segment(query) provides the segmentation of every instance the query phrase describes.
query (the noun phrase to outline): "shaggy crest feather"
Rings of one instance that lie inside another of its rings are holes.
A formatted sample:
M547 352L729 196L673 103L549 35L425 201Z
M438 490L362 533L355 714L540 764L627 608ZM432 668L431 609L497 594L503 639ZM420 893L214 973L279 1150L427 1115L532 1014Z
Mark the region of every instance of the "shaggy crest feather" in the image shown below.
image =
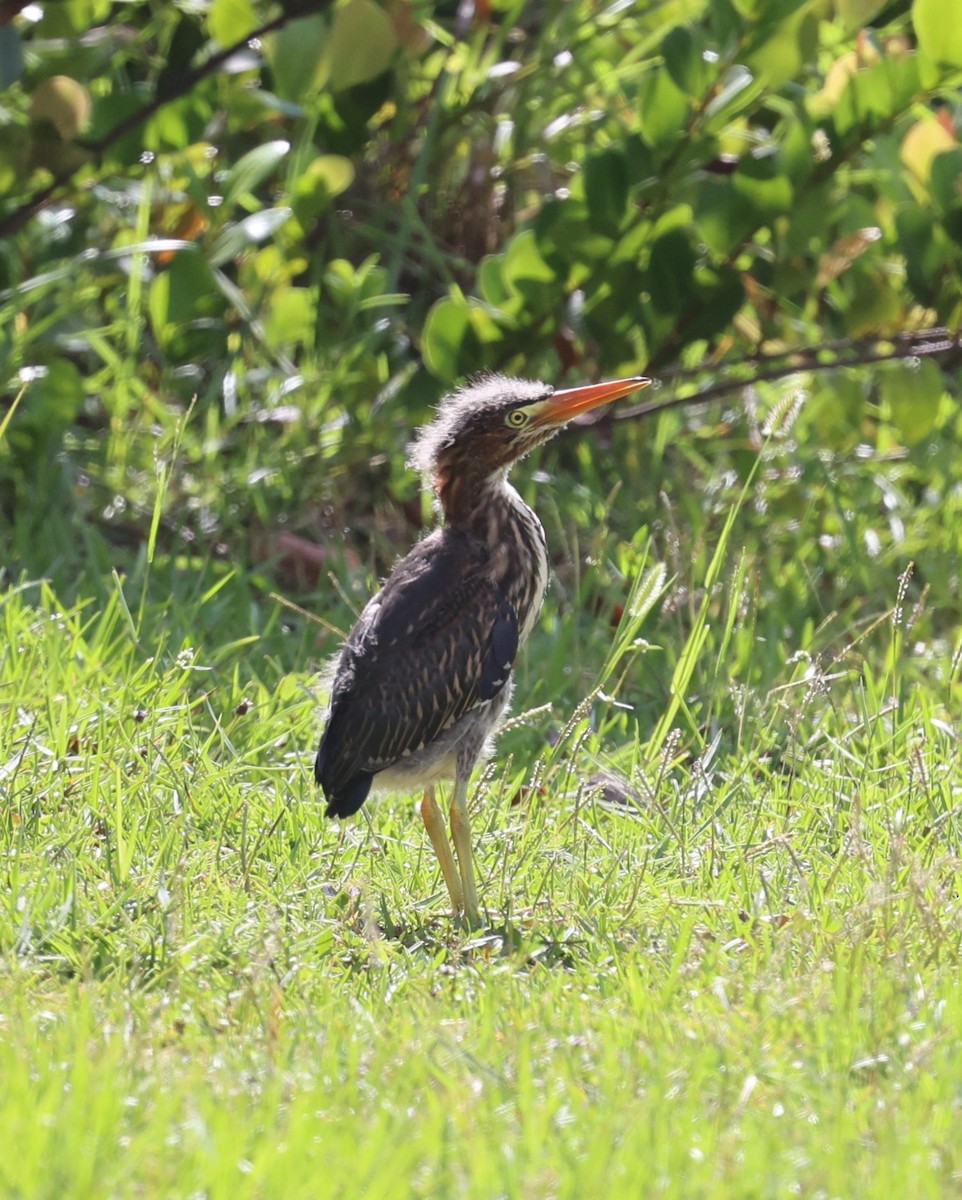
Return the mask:
M493 386L503 386L506 401L510 398L519 402L532 402L550 397L556 389L540 381L522 380L497 373L486 373L475 377L467 384L445 397L439 405L434 420L421 429L408 448L408 465L425 475L430 475L436 466L439 454L454 444L455 434L470 435L471 427L468 418L472 412L490 408Z

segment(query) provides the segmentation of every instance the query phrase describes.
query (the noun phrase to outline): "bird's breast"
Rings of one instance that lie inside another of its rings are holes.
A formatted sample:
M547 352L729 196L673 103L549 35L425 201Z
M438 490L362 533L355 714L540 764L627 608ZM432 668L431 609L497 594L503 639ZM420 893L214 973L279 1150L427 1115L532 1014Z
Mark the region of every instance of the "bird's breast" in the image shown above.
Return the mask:
M493 575L513 605L518 615L519 644L524 642L538 617L548 582L548 555L544 530L537 516L512 489L506 489L511 495L501 512L491 516L488 541L492 557L491 568Z

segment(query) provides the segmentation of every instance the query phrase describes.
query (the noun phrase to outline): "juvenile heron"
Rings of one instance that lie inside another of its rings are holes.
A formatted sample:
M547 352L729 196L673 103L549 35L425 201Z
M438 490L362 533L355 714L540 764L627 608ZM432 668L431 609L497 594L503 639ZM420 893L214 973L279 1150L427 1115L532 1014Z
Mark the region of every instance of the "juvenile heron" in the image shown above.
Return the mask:
M315 776L327 799L327 816L347 817L357 811L373 788L424 790L420 810L456 913L477 926L480 908L473 865L467 798L470 775L503 718L511 696L514 662L539 613L548 577L547 547L541 522L506 479L511 464L554 435L575 416L648 385L650 380L639 377L557 391L547 384L491 375L443 399L435 419L420 431L412 446L411 461L430 481L443 514L443 526L424 538L397 564L379 592L366 605L342 649L335 671L328 717L315 762ZM456 863L434 791L441 779L453 779L450 820Z

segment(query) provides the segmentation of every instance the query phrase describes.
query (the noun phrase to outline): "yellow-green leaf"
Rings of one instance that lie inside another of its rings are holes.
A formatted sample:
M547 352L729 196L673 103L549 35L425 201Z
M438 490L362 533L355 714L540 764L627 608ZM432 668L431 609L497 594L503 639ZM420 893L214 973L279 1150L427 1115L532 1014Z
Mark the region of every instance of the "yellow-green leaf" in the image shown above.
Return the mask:
M949 132L934 116L917 122L907 131L900 148L900 156L902 161L922 183L927 183L930 177L932 162L937 155L956 146L957 142Z
M312 160L298 177L293 186L291 195L293 212L302 227L306 227L330 201L348 188L354 179L354 166L348 158L338 155L321 155Z
M64 141L72 141L88 122L91 110L91 100L87 89L69 76L57 75L42 81L32 94L29 112L31 119L49 121Z
M957 6L944 0L913 0L912 17L920 48L932 61L956 67L962 67L962 20Z
M251 0L213 0L209 11L208 24L211 34L220 45L226 47L235 44L256 28L258 24L257 16Z

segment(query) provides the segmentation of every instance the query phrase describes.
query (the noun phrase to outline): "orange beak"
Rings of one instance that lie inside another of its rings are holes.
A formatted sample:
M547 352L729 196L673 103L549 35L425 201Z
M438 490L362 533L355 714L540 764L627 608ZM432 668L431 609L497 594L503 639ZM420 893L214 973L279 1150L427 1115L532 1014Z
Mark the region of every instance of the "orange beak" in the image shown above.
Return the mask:
M544 403L544 407L535 420L539 423L558 425L565 424L576 416L635 391L649 386L653 381L645 376L593 384L557 391Z

